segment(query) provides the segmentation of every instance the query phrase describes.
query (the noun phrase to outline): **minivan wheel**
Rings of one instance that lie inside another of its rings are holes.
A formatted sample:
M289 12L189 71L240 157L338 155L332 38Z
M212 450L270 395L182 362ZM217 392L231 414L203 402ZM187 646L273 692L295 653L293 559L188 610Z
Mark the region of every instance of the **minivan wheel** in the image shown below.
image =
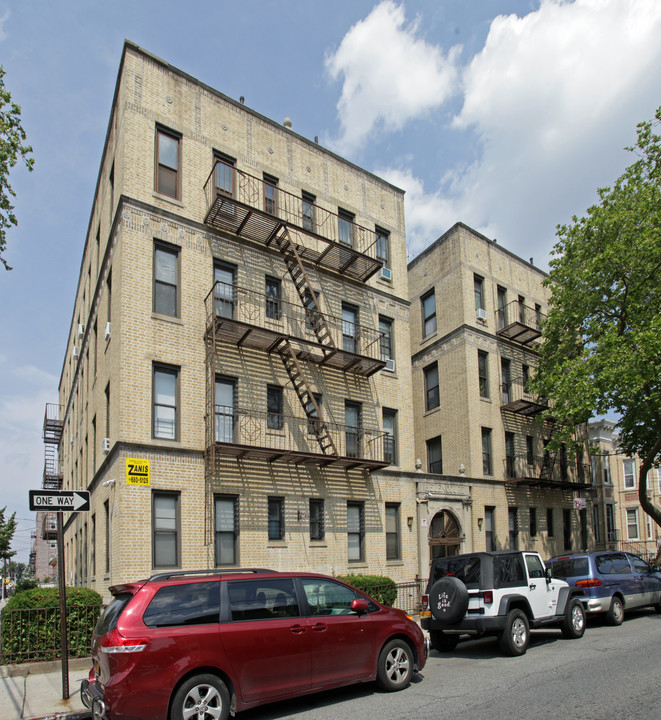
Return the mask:
M399 639L394 639L387 643L382 649L378 659L377 676L377 683L381 689L388 691L394 691L406 688L410 683L413 673L414 664L412 651L406 641Z
M459 642L460 636L459 634L450 634L437 630L430 630L429 634L430 636L430 641L432 648L439 652L450 652L454 650Z
M530 635L528 619L523 611L518 609L512 609L507 616L505 627L499 638L499 643L502 650L507 654L513 656L522 656L527 650Z
M561 629L563 637L570 639L577 639L583 636L585 631L586 621L585 611L580 600L573 598L570 602L561 624Z
M228 690L223 682L213 674L200 674L190 678L181 685L174 697L170 712L170 720L227 720L230 713L230 702Z
M623 604L620 598L614 596L611 601L610 607L606 614L606 621L609 625L618 626L622 624L624 616L624 609Z

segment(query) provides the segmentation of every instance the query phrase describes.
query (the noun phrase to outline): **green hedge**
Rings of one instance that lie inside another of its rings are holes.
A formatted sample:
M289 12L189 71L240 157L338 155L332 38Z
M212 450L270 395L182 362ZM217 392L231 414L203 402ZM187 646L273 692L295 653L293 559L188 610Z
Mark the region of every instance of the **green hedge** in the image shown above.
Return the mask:
M2 659L4 663L13 663L57 658L60 654L60 605L58 588L37 588L17 593L8 601L2 614ZM69 654L74 657L83 657L90 653L91 635L102 608L102 597L96 592L87 588L66 588L66 595L68 642Z
M397 588L396 584L392 579L385 576L371 575L361 575L352 574L337 577L353 586L371 596L383 605L392 606L397 597Z

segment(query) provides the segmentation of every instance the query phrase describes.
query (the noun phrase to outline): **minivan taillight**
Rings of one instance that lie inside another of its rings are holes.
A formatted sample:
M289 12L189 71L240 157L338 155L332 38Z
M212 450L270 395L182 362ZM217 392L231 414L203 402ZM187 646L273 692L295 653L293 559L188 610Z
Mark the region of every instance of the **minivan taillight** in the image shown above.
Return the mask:
M582 579L577 581L576 584L577 587L600 587L602 584L600 580L595 578L589 578L587 579Z
M147 642L147 638L127 638L120 634L116 628L103 635L100 641L100 651L108 654L140 652L145 649Z
M489 605L493 603L493 592L490 590L483 592L483 603Z

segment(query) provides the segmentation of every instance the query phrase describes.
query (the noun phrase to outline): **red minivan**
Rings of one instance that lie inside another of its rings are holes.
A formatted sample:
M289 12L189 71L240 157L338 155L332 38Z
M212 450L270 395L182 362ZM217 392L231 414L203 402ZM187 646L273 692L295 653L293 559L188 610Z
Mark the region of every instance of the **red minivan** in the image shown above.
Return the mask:
M254 569L173 572L156 575L147 580L110 587L113 599L97 623L92 640L93 668L81 688L81 697L95 720L203 720L225 720L232 711L240 711L264 703L349 684L376 680L381 689L389 691L404 689L426 662L428 647L420 627L401 610L386 607L347 584L328 576Z

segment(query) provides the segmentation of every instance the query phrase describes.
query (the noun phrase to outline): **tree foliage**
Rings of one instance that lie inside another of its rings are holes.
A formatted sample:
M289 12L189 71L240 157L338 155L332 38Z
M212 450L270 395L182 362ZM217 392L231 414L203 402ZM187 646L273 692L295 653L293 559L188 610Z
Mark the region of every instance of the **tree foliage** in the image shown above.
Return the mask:
M647 473L650 468L661 464L661 137L654 133L661 123L661 111L659 107L654 120L638 124L636 146L627 149L638 156L612 187L599 190L599 203L588 210L586 216L559 227L546 284L552 292L548 316L544 324L538 371L534 381L536 390L551 400L552 409L547 412L559 429L559 440L567 440L574 425L587 422L592 416L613 412L619 415L619 447L627 456L640 456L639 497L642 508L661 526L661 508L654 506L647 496Z
M6 230L18 223L11 200L16 195L9 182L10 171L21 158L29 171L33 169L32 147L26 144L27 136L21 124L21 110L19 105L12 101L10 92L6 89L4 81L5 71L0 65L0 261L6 270L12 270L3 256L6 248Z
M11 550L11 545L16 528L15 512L7 519L5 519L6 511L6 506L0 510L0 559L7 560L15 555L17 553Z

